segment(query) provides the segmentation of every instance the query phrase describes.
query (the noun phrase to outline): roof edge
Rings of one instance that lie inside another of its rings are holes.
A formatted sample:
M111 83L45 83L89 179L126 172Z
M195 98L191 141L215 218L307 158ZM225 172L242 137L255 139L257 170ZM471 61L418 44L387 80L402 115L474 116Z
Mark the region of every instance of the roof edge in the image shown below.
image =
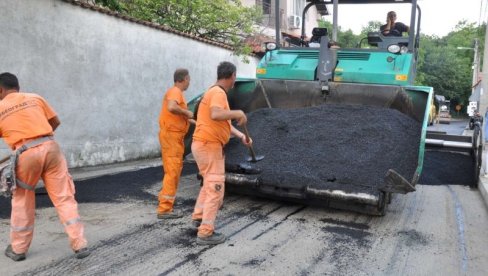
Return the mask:
M194 35L176 30L167 26L162 25L138 19L125 15L119 13L105 8L76 0L59 0L82 8L91 10L114 17L151 28L185 37L208 44L219 47L229 50L235 50L231 45L208 39L198 37Z

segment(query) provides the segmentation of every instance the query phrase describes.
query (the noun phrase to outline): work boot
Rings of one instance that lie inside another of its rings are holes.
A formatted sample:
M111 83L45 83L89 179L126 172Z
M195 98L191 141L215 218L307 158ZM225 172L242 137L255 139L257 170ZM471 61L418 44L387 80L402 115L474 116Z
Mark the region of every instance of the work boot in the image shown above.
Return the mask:
M10 258L14 261L21 261L26 259L26 257L25 253L18 254L14 252L11 245L8 245L5 251L5 255Z
M160 214L157 214L157 218L160 219L175 219L183 217L183 214L181 212L173 210L173 211Z
M87 247L85 247L75 251L75 257L78 259L82 259L90 255L91 252L90 251Z
M200 227L202 220L200 219L196 219L198 220L192 220L192 224L194 228L198 229Z
M226 236L225 235L220 233L214 232L213 234L207 237L197 237L197 244L202 245L216 245L225 242L226 238Z

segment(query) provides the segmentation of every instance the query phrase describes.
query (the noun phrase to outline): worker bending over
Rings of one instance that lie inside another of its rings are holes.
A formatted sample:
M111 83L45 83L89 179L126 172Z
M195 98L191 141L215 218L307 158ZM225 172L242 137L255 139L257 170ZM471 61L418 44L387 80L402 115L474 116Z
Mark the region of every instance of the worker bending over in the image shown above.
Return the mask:
M245 135L231 125L231 120L237 120L238 126L246 124L247 118L242 110L230 110L228 103L226 94L234 85L236 77L236 69L235 65L229 62L222 62L218 65L217 72L217 80L216 84L208 89L203 96L198 109L196 127L193 137L192 152L199 169L200 173L203 177L203 185L198 196L192 217L195 224L199 225L197 236L197 244L216 244L223 243L226 238L223 234L214 232L214 227L218 209L220 208L223 202L225 188L224 184L225 180L225 164L223 148L229 140L231 133L242 141L247 147L251 144L252 140L247 141Z
M20 261L25 259L33 237L35 213L35 186L41 177L44 182L45 188L55 208L69 238L71 248L75 253L76 258L84 258L90 254L84 234L84 227L80 220L77 204L74 196L75 188L72 178L68 171L66 160L53 136L55 130L61 124L55 112L44 98L36 94L19 92L19 85L17 77L10 73L1 73L0 78L0 135L8 146L18 154L16 169L17 186L12 195L11 206L12 204L11 219L10 244L5 251L5 255L15 261Z
M159 194L159 205L157 211L157 217L160 219L170 219L183 217L181 212L175 211L173 208L178 185L183 165L184 145L184 138L189 128L189 119L193 119L193 113L188 110L186 101L183 96L183 92L186 91L190 83L190 77L187 69L177 69L174 73L174 86L169 89L166 93L163 100L159 121L160 128L159 137L162 153L162 158L164 171L164 175L162 183L162 188Z

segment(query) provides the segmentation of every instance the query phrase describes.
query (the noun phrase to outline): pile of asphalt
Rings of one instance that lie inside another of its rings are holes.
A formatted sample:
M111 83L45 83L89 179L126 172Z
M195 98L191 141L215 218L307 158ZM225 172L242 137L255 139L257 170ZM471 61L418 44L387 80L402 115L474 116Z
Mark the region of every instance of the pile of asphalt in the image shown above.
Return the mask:
M468 154L450 152L446 152L431 150L427 150L425 153L422 173L418 184L431 185L470 185L475 181L474 174L474 159Z
M302 190L308 186L320 189L339 189L348 192L377 194L377 187L381 184L388 169L394 169L408 180L412 180L418 161L418 153L421 131L421 124L410 117L394 109L354 105L323 105L297 109L261 109L248 114L248 128L254 143L253 147L257 155L265 155L264 159L256 163L246 163L260 170L261 183ZM226 168L228 172L242 172L233 169L245 161L250 152L236 139L232 139L226 147Z

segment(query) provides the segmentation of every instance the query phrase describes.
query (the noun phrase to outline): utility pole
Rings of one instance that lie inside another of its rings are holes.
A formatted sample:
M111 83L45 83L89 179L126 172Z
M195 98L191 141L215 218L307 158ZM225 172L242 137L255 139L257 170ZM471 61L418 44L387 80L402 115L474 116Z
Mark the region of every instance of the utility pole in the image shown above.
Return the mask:
M479 39L477 38L475 38L474 42L474 46L473 48L465 47L457 47L457 49L462 50L472 50L474 51L474 55L473 59L472 68L473 72L472 77L472 96L475 92L475 87L474 87L477 83L478 82L479 62L479 55L478 50L479 46Z
M473 95L475 91L475 87L473 87L477 84L478 80L479 64L479 55L478 51L479 45L479 39L477 38L475 38L474 49L473 68L472 90L472 95Z
M484 116L487 110L488 104L488 36L485 32L485 44L483 58L483 63L481 87L480 96L480 102L479 111L482 116ZM483 125L482 130L482 136L484 140L486 136L488 133L485 133L485 128ZM485 118L484 124L487 124L488 122L486 121L488 118ZM484 165L484 166L488 165L486 163L487 163L485 159L483 159L485 163Z

